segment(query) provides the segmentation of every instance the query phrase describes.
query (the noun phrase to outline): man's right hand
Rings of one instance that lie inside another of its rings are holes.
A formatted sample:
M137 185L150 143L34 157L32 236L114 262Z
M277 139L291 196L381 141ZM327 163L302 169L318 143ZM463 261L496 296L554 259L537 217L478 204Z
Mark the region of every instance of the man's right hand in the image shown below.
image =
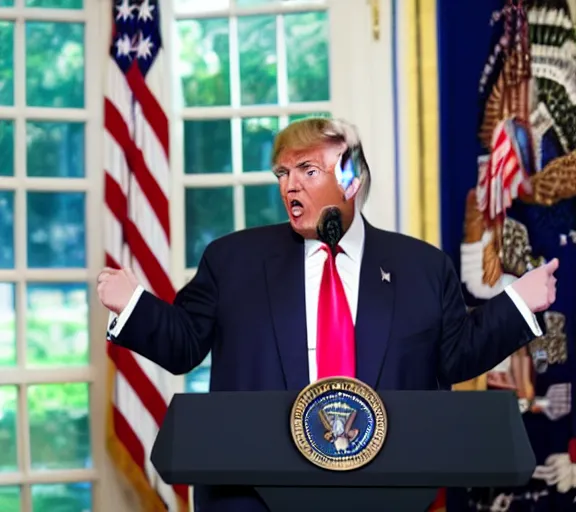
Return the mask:
M131 269L126 268L122 269L104 268L99 275L97 279L97 292L100 300L107 309L119 315L125 308L128 304L135 290L140 284Z

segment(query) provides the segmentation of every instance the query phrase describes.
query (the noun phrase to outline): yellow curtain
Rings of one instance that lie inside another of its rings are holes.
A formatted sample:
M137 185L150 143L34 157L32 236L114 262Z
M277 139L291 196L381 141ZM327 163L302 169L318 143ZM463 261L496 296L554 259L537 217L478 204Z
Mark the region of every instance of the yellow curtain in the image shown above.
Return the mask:
M409 234L424 240L436 246L440 246L439 163L439 113L436 5L436 0L403 0L398 9L406 9L403 26L399 26L399 32L405 41L404 52L400 57L406 63L408 91L408 103L404 111L408 113L408 133L410 153L407 157L408 161L409 211L410 211Z

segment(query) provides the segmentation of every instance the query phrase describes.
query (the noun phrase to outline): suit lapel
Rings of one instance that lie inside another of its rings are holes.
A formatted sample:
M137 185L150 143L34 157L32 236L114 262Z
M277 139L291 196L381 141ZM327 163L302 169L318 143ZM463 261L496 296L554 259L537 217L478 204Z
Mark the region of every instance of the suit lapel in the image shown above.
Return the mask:
M265 263L266 269L267 288L278 349L286 383L288 390L299 390L306 386L309 382L305 297L304 244L302 240L293 235L290 239L290 247L283 247L278 253L268 257Z
M394 273L389 264L383 256L376 237L377 231L365 221L365 242L360 274L357 317L355 326L357 367L357 377L371 387L376 388L389 344L389 338L393 319L395 278Z

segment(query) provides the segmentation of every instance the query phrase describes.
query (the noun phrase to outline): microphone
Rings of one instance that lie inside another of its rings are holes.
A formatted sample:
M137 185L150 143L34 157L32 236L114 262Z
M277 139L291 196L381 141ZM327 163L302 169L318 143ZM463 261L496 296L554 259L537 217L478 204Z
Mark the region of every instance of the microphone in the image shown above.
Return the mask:
M344 233L343 232L342 217L340 209L334 206L331 206L324 209L321 214L317 226L317 232L319 240L327 244L331 250L334 257L336 254L336 248Z

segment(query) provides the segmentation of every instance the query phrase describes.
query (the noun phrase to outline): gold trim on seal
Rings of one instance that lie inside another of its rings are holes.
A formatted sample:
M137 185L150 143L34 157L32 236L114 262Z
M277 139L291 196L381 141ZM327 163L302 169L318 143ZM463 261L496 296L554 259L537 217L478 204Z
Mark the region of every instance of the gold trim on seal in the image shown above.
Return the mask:
M366 384L354 378L342 377L329 377L317 381L310 384L300 392L293 405L290 417L290 425L292 437L295 444L304 457L312 463L322 468L334 471L346 471L360 468L372 461L380 451L386 439L388 428L388 421L386 409L378 394ZM309 443L304 426L304 414L308 405L318 398L328 393L340 391L346 392L364 400L374 413L374 434L364 449L354 456L332 457L320 453Z

